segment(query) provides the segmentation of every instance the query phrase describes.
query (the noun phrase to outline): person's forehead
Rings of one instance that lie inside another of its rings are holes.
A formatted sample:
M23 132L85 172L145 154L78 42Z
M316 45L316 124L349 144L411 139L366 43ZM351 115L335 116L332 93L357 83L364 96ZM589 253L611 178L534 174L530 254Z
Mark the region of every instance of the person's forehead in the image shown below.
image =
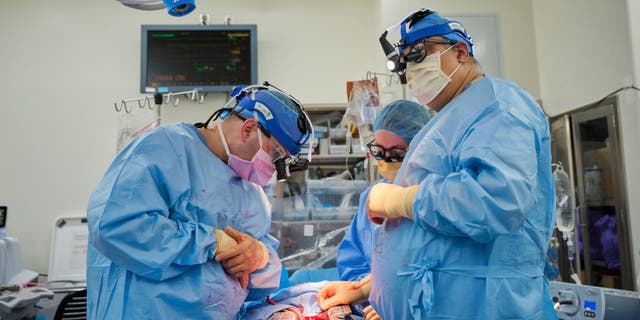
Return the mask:
M375 144L379 145L383 147L405 146L408 144L403 138L396 134L390 131L384 130L379 130L375 132Z

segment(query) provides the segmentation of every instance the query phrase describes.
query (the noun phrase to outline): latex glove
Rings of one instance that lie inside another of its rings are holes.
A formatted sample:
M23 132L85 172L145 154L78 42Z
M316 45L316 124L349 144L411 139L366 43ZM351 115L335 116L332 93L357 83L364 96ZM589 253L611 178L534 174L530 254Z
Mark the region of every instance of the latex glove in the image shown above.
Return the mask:
M235 246L223 248L223 250L215 255L215 260L220 262L227 273L235 277L240 279L242 284L242 277L250 274L254 271L265 267L269 260L269 253L265 245L249 235L227 226L224 231L238 243Z
M403 187L387 183L378 183L372 187L367 200L367 213L370 220L374 223L381 224L388 218L397 218L401 217L413 219L413 201L420 186L416 185L407 187Z
M227 250L232 247L237 245L239 243L235 239L231 238L225 231L215 228L214 230L216 235L217 245L216 249L215 254L216 255ZM248 274L243 274L237 278L242 288L246 288L248 285L248 281L249 277Z
M371 305L370 305L363 309L364 315L366 320L382 320L381 318L375 310Z
M326 310L334 306L341 305L362 303L368 299L371 288L370 275L360 281L332 281L320 290L317 295L317 300L319 305L322 310Z
M238 244L237 242L226 233L223 230L215 228L214 230L215 232L217 244L214 256L216 256L221 252L225 251L234 246Z

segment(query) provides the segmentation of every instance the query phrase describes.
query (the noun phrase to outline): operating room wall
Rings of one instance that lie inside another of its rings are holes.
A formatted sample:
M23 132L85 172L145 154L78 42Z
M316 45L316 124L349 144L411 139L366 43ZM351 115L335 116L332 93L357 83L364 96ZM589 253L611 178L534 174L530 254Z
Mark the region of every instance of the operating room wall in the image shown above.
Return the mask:
M481 1L465 0L448 1L444 0L418 1L412 0L380 0L382 19L381 17L382 28L387 28L405 17L413 11L422 8L431 8L446 16L496 15L498 22L498 40L502 48L502 59L503 77L518 84L527 90L536 99L540 99L540 87L537 68L536 47L531 0L485 0ZM475 30L468 30L472 38ZM381 71L384 65L379 63ZM481 66L484 61L479 61Z
M162 11L144 11L128 8L113 0L92 1L76 0L46 1L23 0L3 2L0 11L0 118L2 122L0 126L0 204L9 206L8 235L18 237L22 246L25 267L47 274L51 233L55 219L64 216L84 216L89 195L115 155L118 122L121 115L114 110L113 103L122 99L139 97L140 24L192 24L197 22L199 13L210 13L212 23L222 23L225 14L231 15L233 24L258 24L259 81L268 80L297 96L305 103L325 103L346 102L344 81L362 78L372 66L379 51L374 34L377 3L367 0L328 0L324 1L274 0L242 0L196 1L198 6L195 12L185 17L175 18ZM163 122L202 121L226 99L222 94L211 94L203 105L181 101L178 107L162 107Z
M551 115L557 115L596 102L615 90L633 83L639 88L640 38L640 0L621 0L609 1L587 0L557 1L551 0L535 0L533 5L542 100L545 110ZM618 94L619 99L620 127L628 197L632 248L636 273L636 287L640 288L640 204L640 161L639 128L640 118L638 92L627 90Z

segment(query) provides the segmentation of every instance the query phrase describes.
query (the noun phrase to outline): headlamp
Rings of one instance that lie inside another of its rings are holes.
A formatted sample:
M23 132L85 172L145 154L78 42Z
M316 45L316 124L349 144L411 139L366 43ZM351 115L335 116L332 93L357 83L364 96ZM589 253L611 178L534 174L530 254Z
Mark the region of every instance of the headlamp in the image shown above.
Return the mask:
M473 55L473 43L463 26L459 23L439 16L436 12L429 9L421 9L410 14L402 20L394 25L386 29L379 38L380 43L387 60L386 66L390 71L399 75L402 83L406 85L406 63L400 54L404 49L410 46L417 41L433 36L440 35L454 42L463 41L467 43L471 55ZM393 32L398 29L400 29L401 38L397 44L391 44L387 39L388 33ZM432 15L426 22L422 20L426 17ZM430 24L435 20L435 24Z

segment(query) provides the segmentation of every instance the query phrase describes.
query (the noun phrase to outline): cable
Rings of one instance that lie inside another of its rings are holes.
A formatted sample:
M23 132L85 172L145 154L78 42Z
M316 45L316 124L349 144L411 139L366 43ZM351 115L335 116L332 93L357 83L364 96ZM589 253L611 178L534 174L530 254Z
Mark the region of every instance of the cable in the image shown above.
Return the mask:
M632 86L628 86L622 87L608 94L603 98L597 101L587 105L578 109L582 111L585 110L589 110L594 108L598 106L608 98L624 90L631 89L638 91L640 91L640 88L639 88L634 85L630 85ZM573 112L573 110L556 115L552 117L548 114L542 105L540 106L547 118L555 118L568 113Z
M635 86L636 85L630 85L632 86L628 86L622 87L610 93L603 98L594 103L590 104L585 107L585 110L588 110L594 108L598 106L608 98L624 90L631 89L638 91L640 91L640 89Z

